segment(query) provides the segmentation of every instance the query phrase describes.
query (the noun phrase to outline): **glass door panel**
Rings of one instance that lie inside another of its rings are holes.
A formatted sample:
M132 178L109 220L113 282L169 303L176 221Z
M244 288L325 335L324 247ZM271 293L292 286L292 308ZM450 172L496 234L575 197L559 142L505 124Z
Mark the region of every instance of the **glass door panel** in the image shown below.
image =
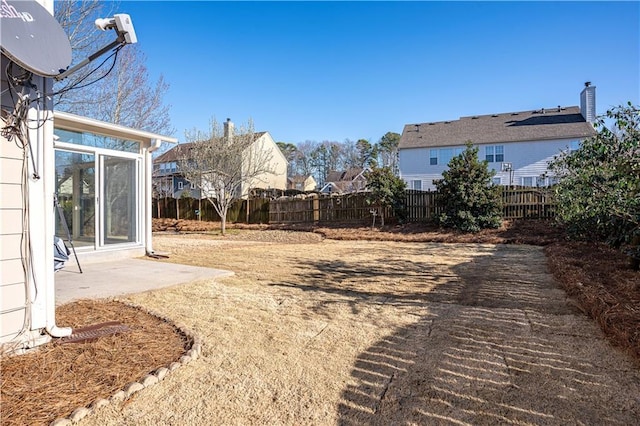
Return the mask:
M124 243L137 241L137 206L136 202L137 194L137 164L136 159L102 156L103 183L104 187L102 224L104 232L103 239L103 245Z
M96 187L95 156L91 154L55 150L56 191L58 204L55 208L55 234L66 241L70 235L76 247L91 246L95 247L95 232L96 214L95 203Z

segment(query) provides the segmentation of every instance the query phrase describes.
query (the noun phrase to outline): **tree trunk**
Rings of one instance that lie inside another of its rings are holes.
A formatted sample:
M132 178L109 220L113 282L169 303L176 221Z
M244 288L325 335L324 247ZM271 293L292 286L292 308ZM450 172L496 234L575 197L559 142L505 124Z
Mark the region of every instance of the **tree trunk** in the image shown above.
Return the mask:
M224 236L226 235L226 211L225 213L221 218L221 235Z
M633 270L637 271L640 270L640 257L637 257L640 250L640 236L635 236L632 238L631 245L631 250L635 249L635 256L633 253L630 257L630 266Z

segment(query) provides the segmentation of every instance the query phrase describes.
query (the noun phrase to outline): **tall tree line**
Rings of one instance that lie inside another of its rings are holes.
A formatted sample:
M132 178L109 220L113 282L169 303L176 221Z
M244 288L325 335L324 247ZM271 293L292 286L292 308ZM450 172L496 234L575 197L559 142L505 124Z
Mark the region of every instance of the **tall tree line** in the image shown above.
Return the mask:
M302 175L306 176L312 175L318 184L325 184L328 172L358 168L389 167L397 176L398 170L398 145L400 138L400 133L388 132L376 142L372 142L366 139L361 139L354 141L347 139L342 142L332 141L324 141L320 142L308 140L297 144L278 142L279 147L289 162L288 172L289 176Z

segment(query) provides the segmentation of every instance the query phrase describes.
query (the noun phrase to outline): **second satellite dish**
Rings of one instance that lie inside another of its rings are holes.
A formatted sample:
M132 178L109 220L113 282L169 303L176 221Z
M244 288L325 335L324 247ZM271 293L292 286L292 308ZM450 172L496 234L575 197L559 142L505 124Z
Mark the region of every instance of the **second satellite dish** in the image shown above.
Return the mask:
M41 5L36 0L2 0L2 6L0 10L0 26L1 30L0 45L3 54L23 68L37 75L48 77L54 77L69 67L72 58L70 42L66 34L55 18Z

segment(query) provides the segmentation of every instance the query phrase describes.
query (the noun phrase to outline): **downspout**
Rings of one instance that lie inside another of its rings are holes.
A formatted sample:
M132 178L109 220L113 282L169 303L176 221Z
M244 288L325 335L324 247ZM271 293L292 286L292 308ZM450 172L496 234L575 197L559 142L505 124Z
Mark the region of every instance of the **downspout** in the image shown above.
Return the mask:
M45 95L44 100L44 121L42 116L43 112L38 111L38 122L43 124L37 131L38 142L42 141L43 205L45 213L44 242L44 267L43 276L45 282L46 314L46 323L45 330L51 337L58 338L66 337L72 335L72 327L57 327L55 316L55 289L53 244L55 229L55 219L53 211L53 205L55 186L55 161L54 138L53 106L53 101L51 95ZM44 93L52 93L53 80L49 78L42 78Z
M144 157L145 171L144 185L145 197L144 218L145 216L145 246L146 254L150 255L154 253L152 242L152 217L153 213L152 211L153 207L152 194L152 174L153 168L152 153L158 149L162 145L162 140L158 139L152 139L148 147L146 148Z
M48 307L46 310L46 325L45 330L52 338L60 338L72 335L72 328L68 327L59 327L56 325L55 310L55 282L53 266L53 245L55 225L55 216L53 213L53 205L55 186L55 155L53 135L53 129L54 125L52 115L50 115L42 125L44 145L43 154L43 161L44 165L43 170L45 174L44 183L45 206L51 214L46 214L47 222L45 237L46 242L45 249L46 281L47 291L46 289ZM45 93L52 93L52 80L43 78L44 81ZM52 111L52 100L50 96L45 97L45 107L46 111Z

